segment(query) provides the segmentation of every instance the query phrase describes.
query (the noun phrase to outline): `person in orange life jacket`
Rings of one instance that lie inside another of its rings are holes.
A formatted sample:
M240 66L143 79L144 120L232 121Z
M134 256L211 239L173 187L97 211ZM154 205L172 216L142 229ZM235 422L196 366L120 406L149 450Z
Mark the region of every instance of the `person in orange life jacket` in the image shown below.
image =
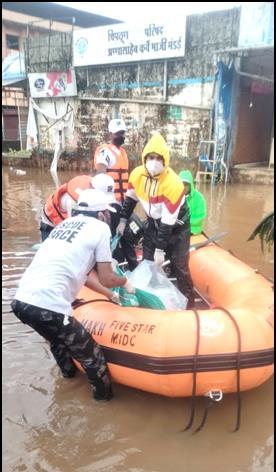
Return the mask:
M125 134L127 130L126 125L123 119L113 119L109 122L108 129L110 135L111 143L101 145L97 147L94 156L94 166L97 173L107 173L113 177L115 184L115 195L117 203L112 206L118 211L112 218L111 231L113 237L116 232L116 228L119 223L119 214L121 206L124 200L128 182L129 174L129 163L126 151L122 146L125 140ZM120 242L113 255L118 262L122 262L126 259L128 263L128 267L131 271L137 266L137 262L135 248L136 235L133 233L132 226L127 225L125 233L121 238Z
M122 146L125 140L125 133L127 130L124 120L120 119L114 119L109 122L108 129L111 139L111 143L101 145L97 147L94 156L94 166L97 173L108 173L114 179L115 185L115 194L116 200L120 203L124 202L125 191L126 193L129 174L129 164L127 154L125 150Z
M110 379L104 355L100 347L93 339L88 331L72 315L72 303L83 285L94 289L94 282L90 282L90 272L95 266L101 284L108 288L122 286L130 293L134 293L134 289L125 277L120 277L112 270L110 241L111 235L109 227L110 221L110 212L116 211L109 205L107 197L103 192L97 189L86 189L79 196L77 209L73 210L73 216L60 223L42 244L30 265L26 270L21 279L12 304L12 309L15 315L24 323L29 325L50 343L51 351L64 377L73 377L77 371L72 359L78 360L85 371L92 388L93 395L96 400L108 400L113 397Z
M48 197L42 210L41 217L40 229L42 242L46 239L54 228L62 221L71 215L72 209L76 207L79 194L81 190L92 188L91 181L91 176L85 175L74 177L74 178L59 187Z
M178 282L178 288L188 299L188 307L190 308L194 306L193 285L189 269L190 223L189 209L185 199L183 185L179 177L169 166L169 149L163 137L157 132L147 143L142 153L142 165L137 167L131 172L125 201L120 216L120 222L117 228L118 234L123 234L126 224L138 202L140 202L148 218L145 226L143 244L143 258L154 261L161 266L166 256L171 262L171 266Z
M136 256L135 248L141 236L141 228L143 224L137 215L133 215L130 222L126 228L121 246L113 252L113 258L117 260L117 262L123 262L125 256L127 260L129 270L133 270L138 264ZM116 209L116 213L111 213L111 222L110 227L112 238L116 233L116 228L119 222L118 217L121 207L116 201L114 187L114 181L112 177L106 174L96 174L92 179L92 186L101 190L108 196L108 200L112 207ZM122 254L120 253L120 249L122 249ZM109 298L108 294L104 294Z
M77 207L77 202L80 192L86 189L97 188L107 193L109 189L109 195L114 191L114 182L112 177L103 174L102 177L93 177L85 175L76 176L66 183L62 185L52 194L48 197L42 211L40 227L41 237L43 242L49 235L56 225L68 217L70 217L73 209ZM114 195L110 202L116 202Z
M60 189L57 190L55 195L48 198L48 204L45 205L48 211L48 215L52 217L51 223L55 221L58 223L71 216L72 212L77 206L77 201L80 193L87 188L91 188L98 189L104 192L107 197L108 203L112 205L116 202L114 194L114 181L111 176L104 174L100 174L92 177L86 175L78 176L70 180L68 183L60 187L67 191L58 199L57 195L60 195ZM90 274L90 279L91 289L93 284L93 290L104 295L110 300L116 303L120 303L119 297L117 293L110 290L105 287L99 282L96 271L94 269ZM43 241L47 238L56 225L52 226L48 225L45 230L46 223L43 223L42 230L43 233L42 240ZM56 198L57 201L56 206L63 210L63 214L60 216L57 210L51 205ZM111 215L116 214L112 212ZM111 217L111 223L112 221L112 215Z

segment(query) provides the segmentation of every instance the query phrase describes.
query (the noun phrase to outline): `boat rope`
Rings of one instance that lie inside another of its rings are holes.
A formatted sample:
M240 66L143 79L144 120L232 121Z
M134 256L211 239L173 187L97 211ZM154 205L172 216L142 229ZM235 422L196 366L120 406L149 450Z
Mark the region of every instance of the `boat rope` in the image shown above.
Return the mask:
M193 380L191 402L191 411L189 420L186 426L182 431L186 431L190 429L194 422L196 402L196 386L197 376L198 360L200 340L200 318L197 310L193 309L196 321L196 339L195 352L193 362ZM236 320L228 310L222 307L215 307L219 310L221 310L229 316L235 327L237 334L238 343L237 350L237 362L236 366L237 376L237 417L235 429L232 431L234 432L238 431L240 427L241 407L240 377L240 367L241 345L241 335L239 326ZM209 398L205 409L201 423L193 433L199 432L203 427L205 425L209 410L214 404L222 399L222 394L221 390L211 390L204 395ZM72 303L72 308L75 309L86 304L98 302L105 302L114 303L113 301L106 299L94 299L92 300L76 299Z
M240 427L241 406L240 383L240 367L241 345L241 336L240 329L236 320L230 312L226 309L222 307L215 307L219 310L221 310L229 316L235 327L237 334L238 343L237 350L237 363L236 367L237 375L237 389L236 387L237 395L237 417L235 429L232 431L234 432L238 431ZM222 399L222 393L219 389L218 391L209 391L206 395L208 398L208 402L205 408L204 414L201 423L195 431L195 433L200 431L203 427L206 421L208 413L210 409L214 404Z
M183 431L186 431L190 429L192 425L194 420L196 401L196 380L197 372L198 356L199 352L200 336L200 320L198 312L196 309L191 310L194 312L196 321L196 343L194 359L193 366L193 382L192 391L191 408L191 412L189 421Z
M195 433L199 432L203 427L205 425L208 413L211 407L217 402L221 400L223 395L221 390L211 390L204 395L209 398L206 406L205 409L202 420L200 424L196 429L194 432Z
M234 432L238 431L240 427L241 407L241 402L240 381L240 367L241 345L241 335L239 326L236 320L230 312L226 309L222 307L216 307L220 310L221 310L227 314L233 323L235 327L237 334L238 343L237 350L237 365L236 369L237 373L237 387L236 391L237 395L237 417L235 429L232 431Z
M96 299L90 300L78 299L78 298L74 300L71 305L73 309L75 309L87 304L97 302L108 302L113 304L117 304L116 303L110 300L106 299Z

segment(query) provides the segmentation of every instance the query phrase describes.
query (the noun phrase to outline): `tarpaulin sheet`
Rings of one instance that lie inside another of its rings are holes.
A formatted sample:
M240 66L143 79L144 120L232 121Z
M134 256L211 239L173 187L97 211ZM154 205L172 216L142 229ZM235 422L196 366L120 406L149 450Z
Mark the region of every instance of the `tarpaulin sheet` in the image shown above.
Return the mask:
M22 81L27 79L25 68L25 62L23 53L17 52L18 53L9 54L2 62L2 86L6 86L14 84Z

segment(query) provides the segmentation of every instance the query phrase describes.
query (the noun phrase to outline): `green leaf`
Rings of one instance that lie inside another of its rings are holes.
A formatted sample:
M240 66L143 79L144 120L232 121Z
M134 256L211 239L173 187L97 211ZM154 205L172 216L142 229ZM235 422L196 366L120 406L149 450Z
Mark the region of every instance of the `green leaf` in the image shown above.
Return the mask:
M269 250L270 250L274 242L274 211L273 211L264 218L263 219L252 232L247 241L254 240L257 235L259 236L261 243L261 249L264 253L264 249L265 245L267 246Z

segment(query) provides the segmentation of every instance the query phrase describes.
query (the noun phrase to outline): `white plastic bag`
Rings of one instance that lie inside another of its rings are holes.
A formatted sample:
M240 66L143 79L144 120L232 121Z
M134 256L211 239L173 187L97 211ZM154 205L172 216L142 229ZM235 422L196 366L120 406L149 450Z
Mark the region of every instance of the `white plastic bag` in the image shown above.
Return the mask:
M168 310L184 310L187 305L187 299L166 276L163 270L157 266L153 261L143 260L134 271L126 273L127 277L133 286L142 290L144 290L157 296L163 303Z

